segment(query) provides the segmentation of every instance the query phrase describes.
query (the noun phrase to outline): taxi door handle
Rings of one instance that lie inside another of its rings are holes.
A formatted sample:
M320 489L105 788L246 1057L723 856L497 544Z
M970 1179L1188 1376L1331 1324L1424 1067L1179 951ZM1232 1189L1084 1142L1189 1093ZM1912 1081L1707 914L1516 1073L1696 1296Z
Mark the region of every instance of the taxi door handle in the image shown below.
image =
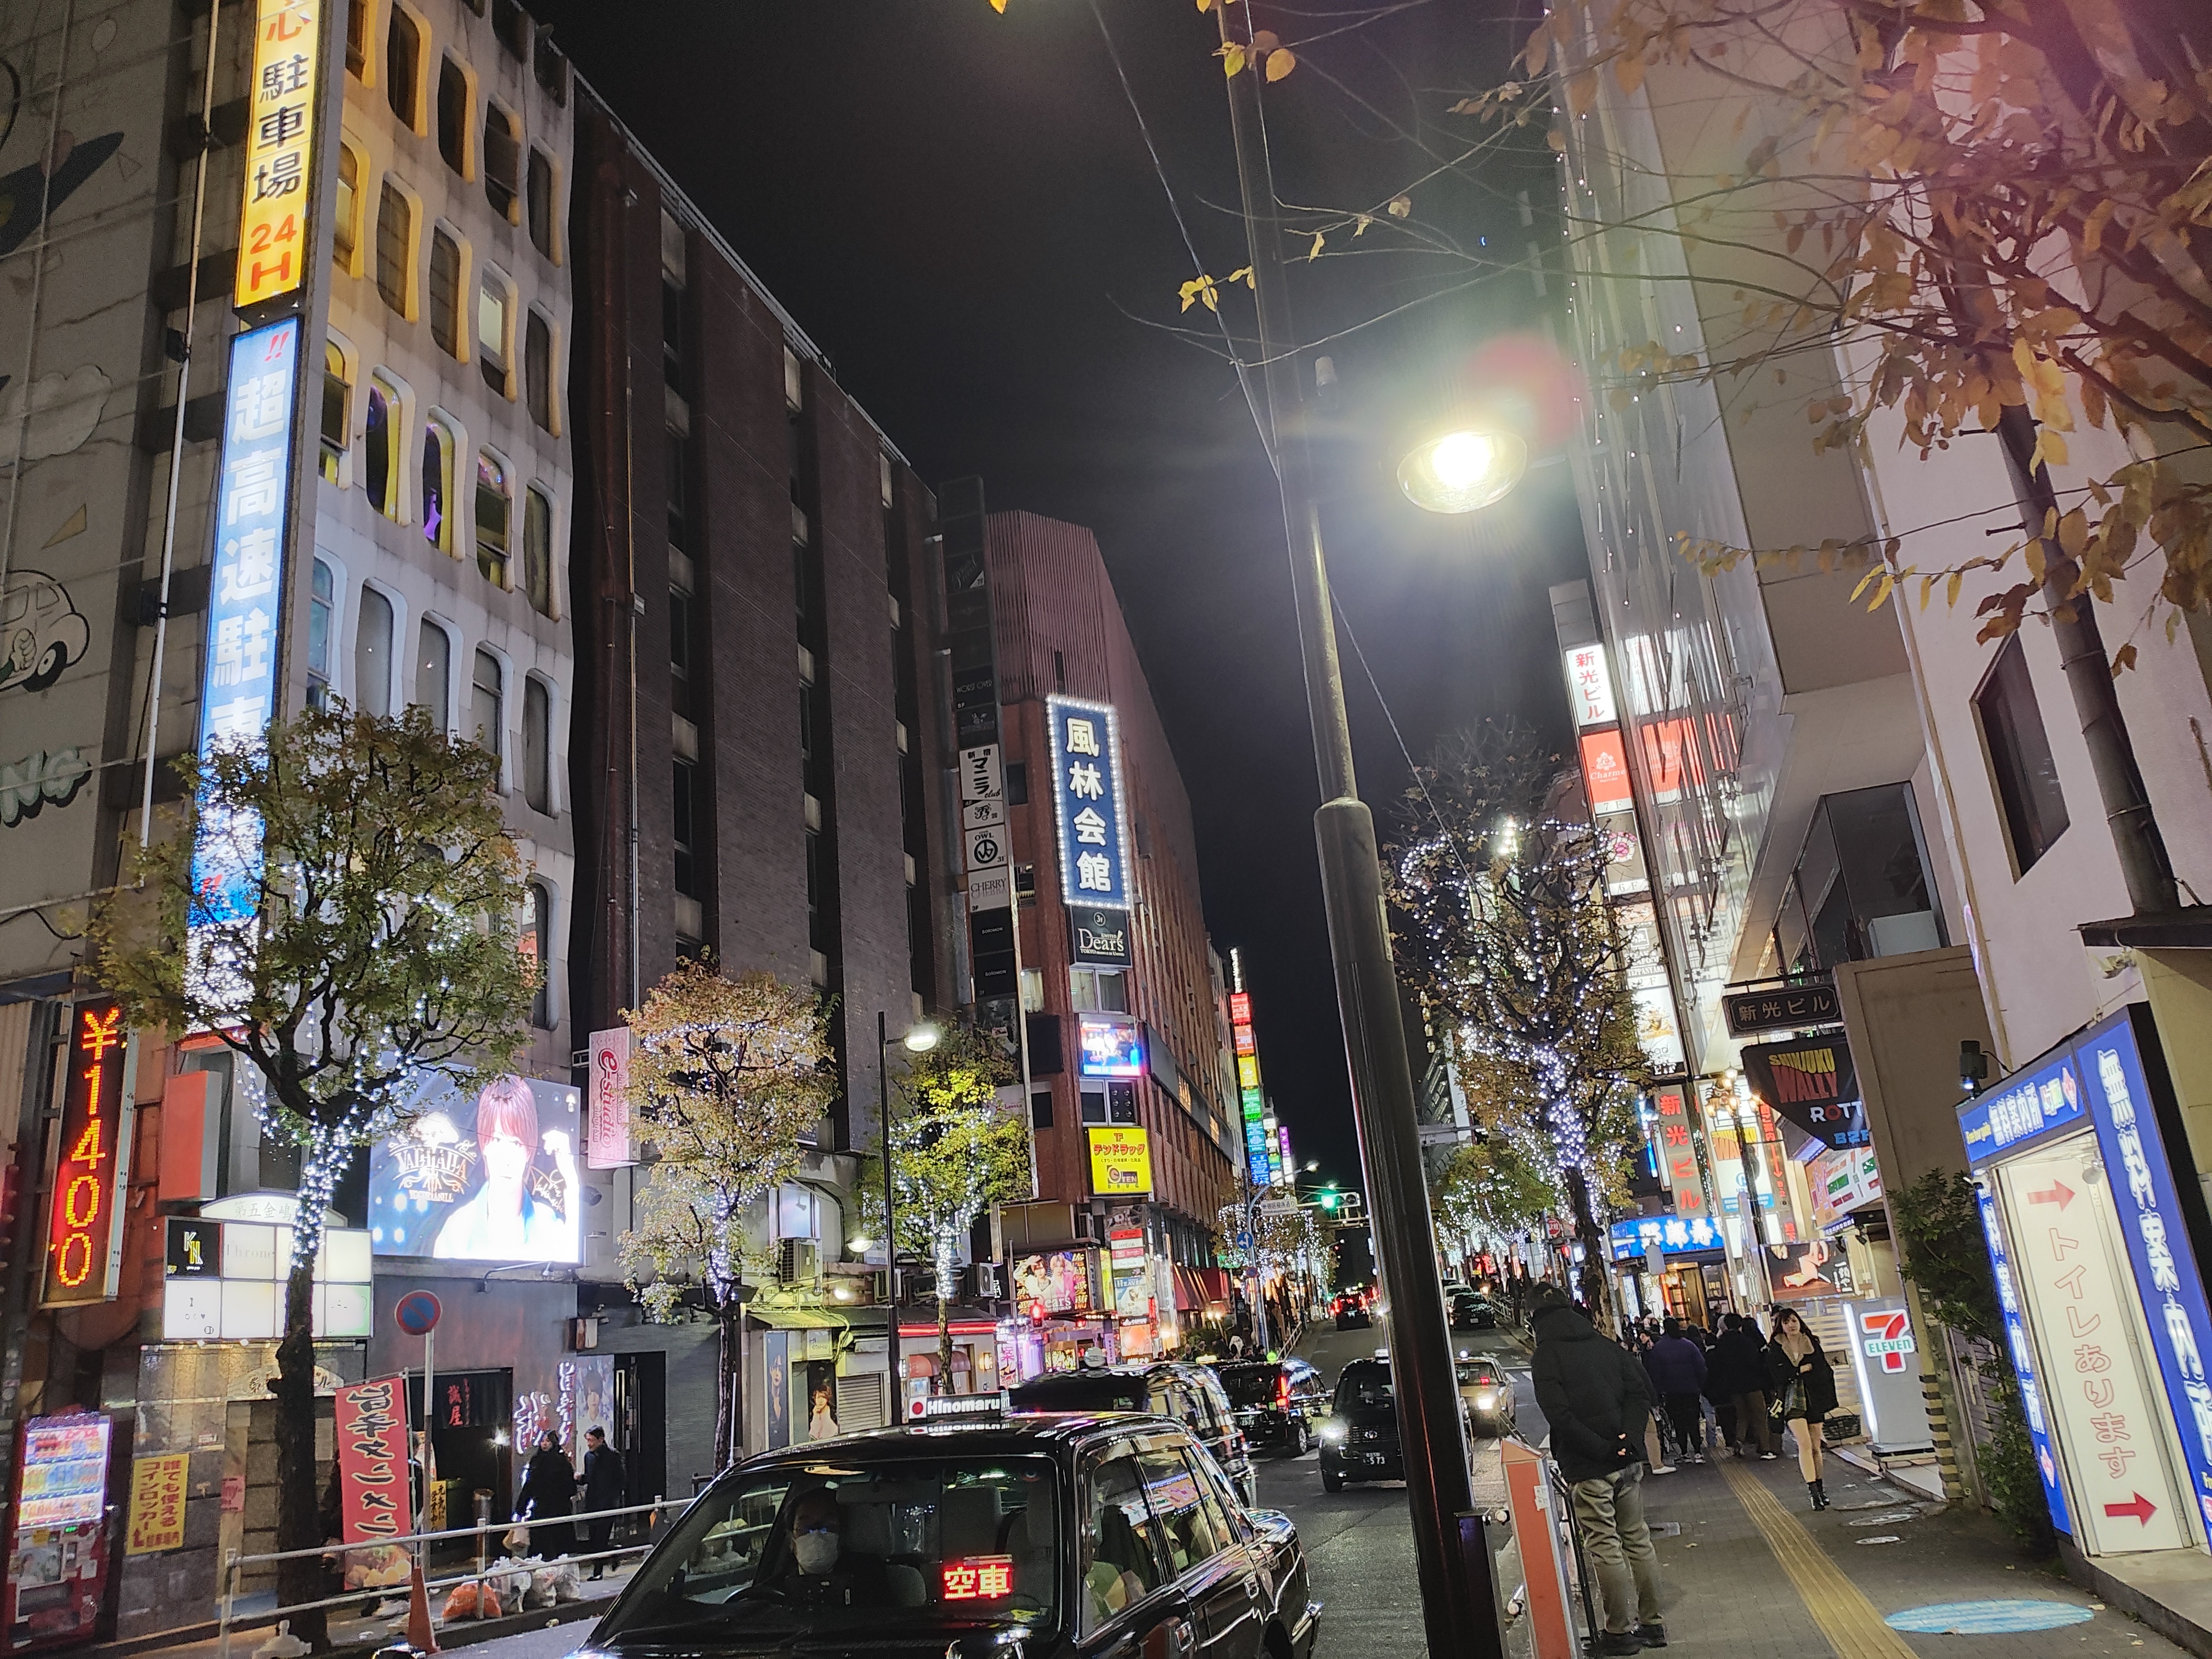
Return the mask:
M1193 1651L1196 1644L1195 1630L1190 1620L1176 1620L1170 1626L1170 1632L1172 1653L1179 1659Z

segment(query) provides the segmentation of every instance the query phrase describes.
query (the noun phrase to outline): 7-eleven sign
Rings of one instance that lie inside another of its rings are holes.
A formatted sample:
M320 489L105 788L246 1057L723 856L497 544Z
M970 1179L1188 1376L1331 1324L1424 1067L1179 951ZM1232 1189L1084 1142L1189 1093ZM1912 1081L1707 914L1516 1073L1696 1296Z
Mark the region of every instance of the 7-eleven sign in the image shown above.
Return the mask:
M1905 1311L1898 1310L1863 1312L1858 1316L1863 1353L1870 1358L1880 1357L1885 1372L1901 1373L1908 1370L1905 1356L1917 1351Z

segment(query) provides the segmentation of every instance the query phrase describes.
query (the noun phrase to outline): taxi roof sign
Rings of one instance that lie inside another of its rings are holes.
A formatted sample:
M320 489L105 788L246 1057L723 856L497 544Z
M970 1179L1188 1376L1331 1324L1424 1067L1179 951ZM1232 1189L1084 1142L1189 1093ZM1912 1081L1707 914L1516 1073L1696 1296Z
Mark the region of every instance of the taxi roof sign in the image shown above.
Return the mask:
M925 1396L919 1403L918 1418L922 1421L949 1419L1003 1417L1010 1411L1009 1392L1001 1390L993 1393L963 1395L947 1395Z

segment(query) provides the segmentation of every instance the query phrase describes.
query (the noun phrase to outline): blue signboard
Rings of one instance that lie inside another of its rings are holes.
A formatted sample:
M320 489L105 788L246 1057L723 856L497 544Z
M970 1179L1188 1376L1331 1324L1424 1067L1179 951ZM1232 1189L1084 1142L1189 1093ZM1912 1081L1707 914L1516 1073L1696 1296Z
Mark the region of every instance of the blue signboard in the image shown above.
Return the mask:
M1725 1243L1720 1226L1710 1217L1649 1216L1631 1218L1613 1223L1610 1231L1611 1256L1615 1262L1639 1254L1648 1255L1654 1250L1673 1254L1725 1249Z
M2203 1523L2212 1528L2212 1384L2207 1384L2206 1356L2212 1355L2212 1320L2169 1159L2137 1037L2136 1018L2148 1022L2147 1008L2122 1010L2076 1039L2074 1047L2149 1334Z
M1133 902L1127 855L1128 842L1117 722L1113 707L1054 695L1047 700L1054 781L1054 797L1063 896L1067 903L1095 908L1128 910Z
M2000 1154L2007 1153L2081 1121L2084 1109L2073 1054L2062 1047L2026 1071L2008 1079L2002 1086L1966 1103L1959 1109L1960 1125L1969 1164L1977 1169Z
M293 317L237 336L231 343L225 433L216 487L216 516L201 691L200 755L260 742L279 709L278 660L285 582L285 531L291 483L292 428L301 323ZM256 908L262 856L260 824L202 811L193 854L194 923L212 924L240 920Z
M2008 1351L2018 1380L2039 1474L2055 1529L2070 1537L2074 1531L2060 1482L2057 1464L2044 1409L2033 1357L1989 1182L1978 1183L1978 1204L1992 1266Z

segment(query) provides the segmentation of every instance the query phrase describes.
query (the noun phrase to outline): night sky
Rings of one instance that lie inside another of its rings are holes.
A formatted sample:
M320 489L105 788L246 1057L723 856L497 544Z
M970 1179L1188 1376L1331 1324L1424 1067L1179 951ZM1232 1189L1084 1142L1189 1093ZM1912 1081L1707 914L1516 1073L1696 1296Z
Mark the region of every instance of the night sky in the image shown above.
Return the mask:
M1089 0L690 0L641 7L537 0L529 7L831 360L836 374L930 483L979 473L993 509L1024 508L1091 526L1102 546L1182 770L1195 819L1208 923L1220 948L1242 947L1269 1089L1300 1152L1350 1186L1360 1183L1310 820L1318 801L1275 483L1219 338L1194 342L1176 290L1194 272ZM1268 91L1269 137L1285 203L1375 210L1411 185L1413 223L1453 251L1416 252L1390 227L1330 234L1327 257L1292 271L1301 337L1329 337L1343 391L1336 483L1324 510L1338 602L1416 759L1455 728L1517 715L1565 739L1565 709L1546 588L1588 570L1565 466L1539 465L1511 500L1473 520L1425 516L1397 497L1381 457L1468 392L1527 386L1554 443L1568 406L1544 331L1559 287L1538 298L1524 253L1555 188L1542 143L1455 166L1478 129L1445 112L1460 94L1497 82L1526 31L1501 0L1496 21L1454 0L1392 6L1321 0L1310 9L1262 6L1256 21L1297 49L1299 69ZM1220 278L1246 263L1215 23L1187 0L1097 0L1206 272ZM1364 796L1387 819L1410 781L1398 744L1347 641L1344 654ZM1252 327L1242 288L1224 304L1231 329ZM1515 198L1525 189L1540 219L1523 229Z

